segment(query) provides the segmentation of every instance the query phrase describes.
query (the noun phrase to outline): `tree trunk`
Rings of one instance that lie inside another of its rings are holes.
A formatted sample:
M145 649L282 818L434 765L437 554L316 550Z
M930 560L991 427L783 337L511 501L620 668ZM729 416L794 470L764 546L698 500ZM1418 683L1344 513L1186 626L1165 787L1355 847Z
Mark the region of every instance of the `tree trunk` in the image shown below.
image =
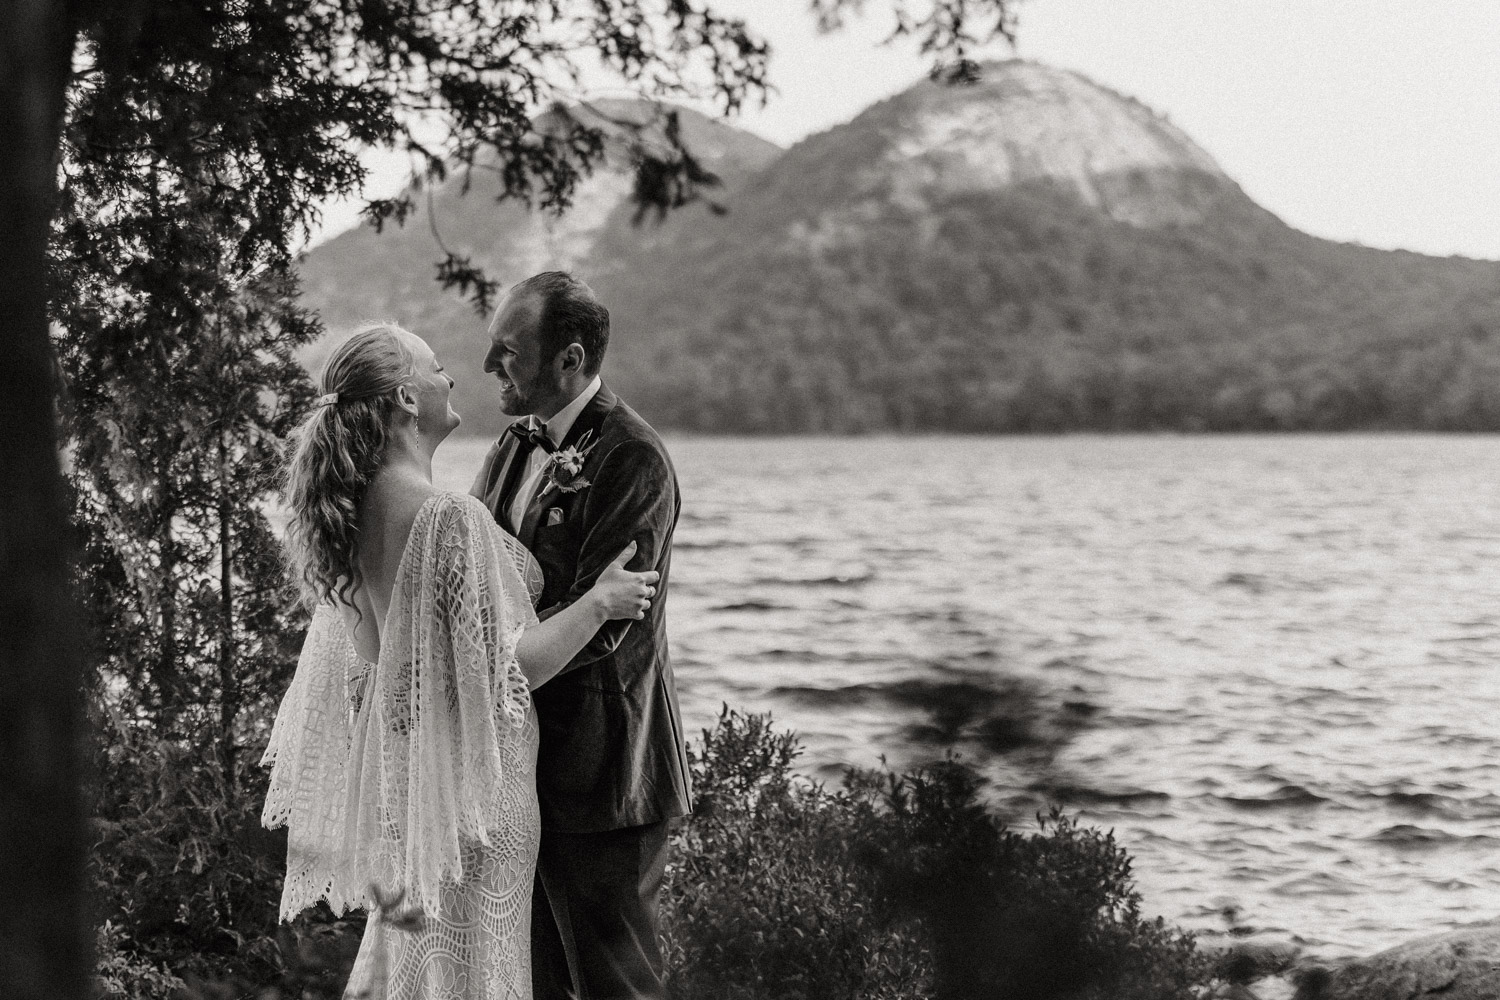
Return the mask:
M86 845L80 790L82 615L73 607L69 576L72 546L59 467L54 407L56 371L48 339L46 264L49 215L54 202L55 165L72 44L62 0L0 0L0 171L0 467L0 996L12 1000L82 1000L88 994L90 957L83 879Z
M160 735L185 736L180 725L182 713L193 697L181 667L177 637L177 587L176 580L178 553L174 531L174 513L163 512L157 538L160 582L158 594L160 638L158 657L153 672L160 698L155 722ZM164 497L171 498L170 472L163 474L160 485ZM167 509L175 512L175 503Z
M238 681L234 674L235 652L233 571L231 482L225 429L221 425L218 444L219 477L218 488L218 515L220 571L220 621L219 652L220 710L220 744L221 764L226 795L234 796L236 792L237 747L235 741L235 723L239 707ZM227 414L223 419L227 424Z

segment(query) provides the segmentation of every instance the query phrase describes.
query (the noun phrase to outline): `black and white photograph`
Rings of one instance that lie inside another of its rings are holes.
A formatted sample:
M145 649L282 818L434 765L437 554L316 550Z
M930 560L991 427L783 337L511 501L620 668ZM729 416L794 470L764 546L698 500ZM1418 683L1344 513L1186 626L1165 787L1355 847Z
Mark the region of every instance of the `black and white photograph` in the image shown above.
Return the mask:
M0 538L0 1000L1500 1000L1500 2L1470 0L0 0Z

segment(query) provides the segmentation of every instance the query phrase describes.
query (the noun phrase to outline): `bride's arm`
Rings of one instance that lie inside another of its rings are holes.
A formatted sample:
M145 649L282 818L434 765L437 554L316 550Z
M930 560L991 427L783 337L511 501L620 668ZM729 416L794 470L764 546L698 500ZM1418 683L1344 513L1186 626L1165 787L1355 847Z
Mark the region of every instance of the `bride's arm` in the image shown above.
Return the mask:
M636 544L632 541L609 565L590 589L581 598L547 619L525 630L517 644L516 653L522 672L534 690L561 671L598 631L605 622L614 619L641 619L650 605L659 575L656 571L634 572L624 569L625 563L635 554Z

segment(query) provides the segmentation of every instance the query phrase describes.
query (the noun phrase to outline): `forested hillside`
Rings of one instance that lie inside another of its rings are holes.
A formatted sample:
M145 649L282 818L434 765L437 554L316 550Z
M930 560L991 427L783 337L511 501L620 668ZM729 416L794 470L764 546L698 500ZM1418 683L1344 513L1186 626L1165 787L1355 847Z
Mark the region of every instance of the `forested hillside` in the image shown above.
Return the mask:
M507 282L548 266L572 267L593 284L615 316L609 377L649 418L664 426L709 431L839 432L880 430L1255 429L1409 428L1500 429L1500 263L1383 251L1317 239L1292 229L1251 201L1189 137L1149 109L1069 72L1014 60L987 65L980 85L954 87L925 82L783 153L740 132L699 120L725 177L726 216L694 208L659 226L632 227L624 182L605 179L548 240L537 240L538 218L444 191L440 210L460 220L464 239L503 262ZM478 352L481 320L429 281L432 248L410 225L402 235L349 234L311 254L309 292L335 331L374 301L441 345ZM480 388L460 397L471 429L489 430L502 422ZM377 291L352 293L326 277L369 266Z

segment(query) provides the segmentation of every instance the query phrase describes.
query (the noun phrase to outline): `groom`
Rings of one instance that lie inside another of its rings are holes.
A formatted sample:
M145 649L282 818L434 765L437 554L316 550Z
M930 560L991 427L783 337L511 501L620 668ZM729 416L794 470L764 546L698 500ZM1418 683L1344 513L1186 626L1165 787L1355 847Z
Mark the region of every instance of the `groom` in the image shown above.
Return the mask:
M609 314L587 285L568 274L551 270L521 281L506 294L490 324L485 370L498 378L502 411L520 417L490 450L471 491L537 558L546 577L538 611L543 619L582 596L607 564L631 541L638 547L627 568L660 572L657 593L644 619L608 621L562 672L533 693L541 730L537 777L543 831L532 910L534 1000L662 998L662 958L658 945L658 899L666 863L668 823L691 809L688 767L664 628L671 542L680 506L674 469L656 432L602 383L599 373L609 338Z

